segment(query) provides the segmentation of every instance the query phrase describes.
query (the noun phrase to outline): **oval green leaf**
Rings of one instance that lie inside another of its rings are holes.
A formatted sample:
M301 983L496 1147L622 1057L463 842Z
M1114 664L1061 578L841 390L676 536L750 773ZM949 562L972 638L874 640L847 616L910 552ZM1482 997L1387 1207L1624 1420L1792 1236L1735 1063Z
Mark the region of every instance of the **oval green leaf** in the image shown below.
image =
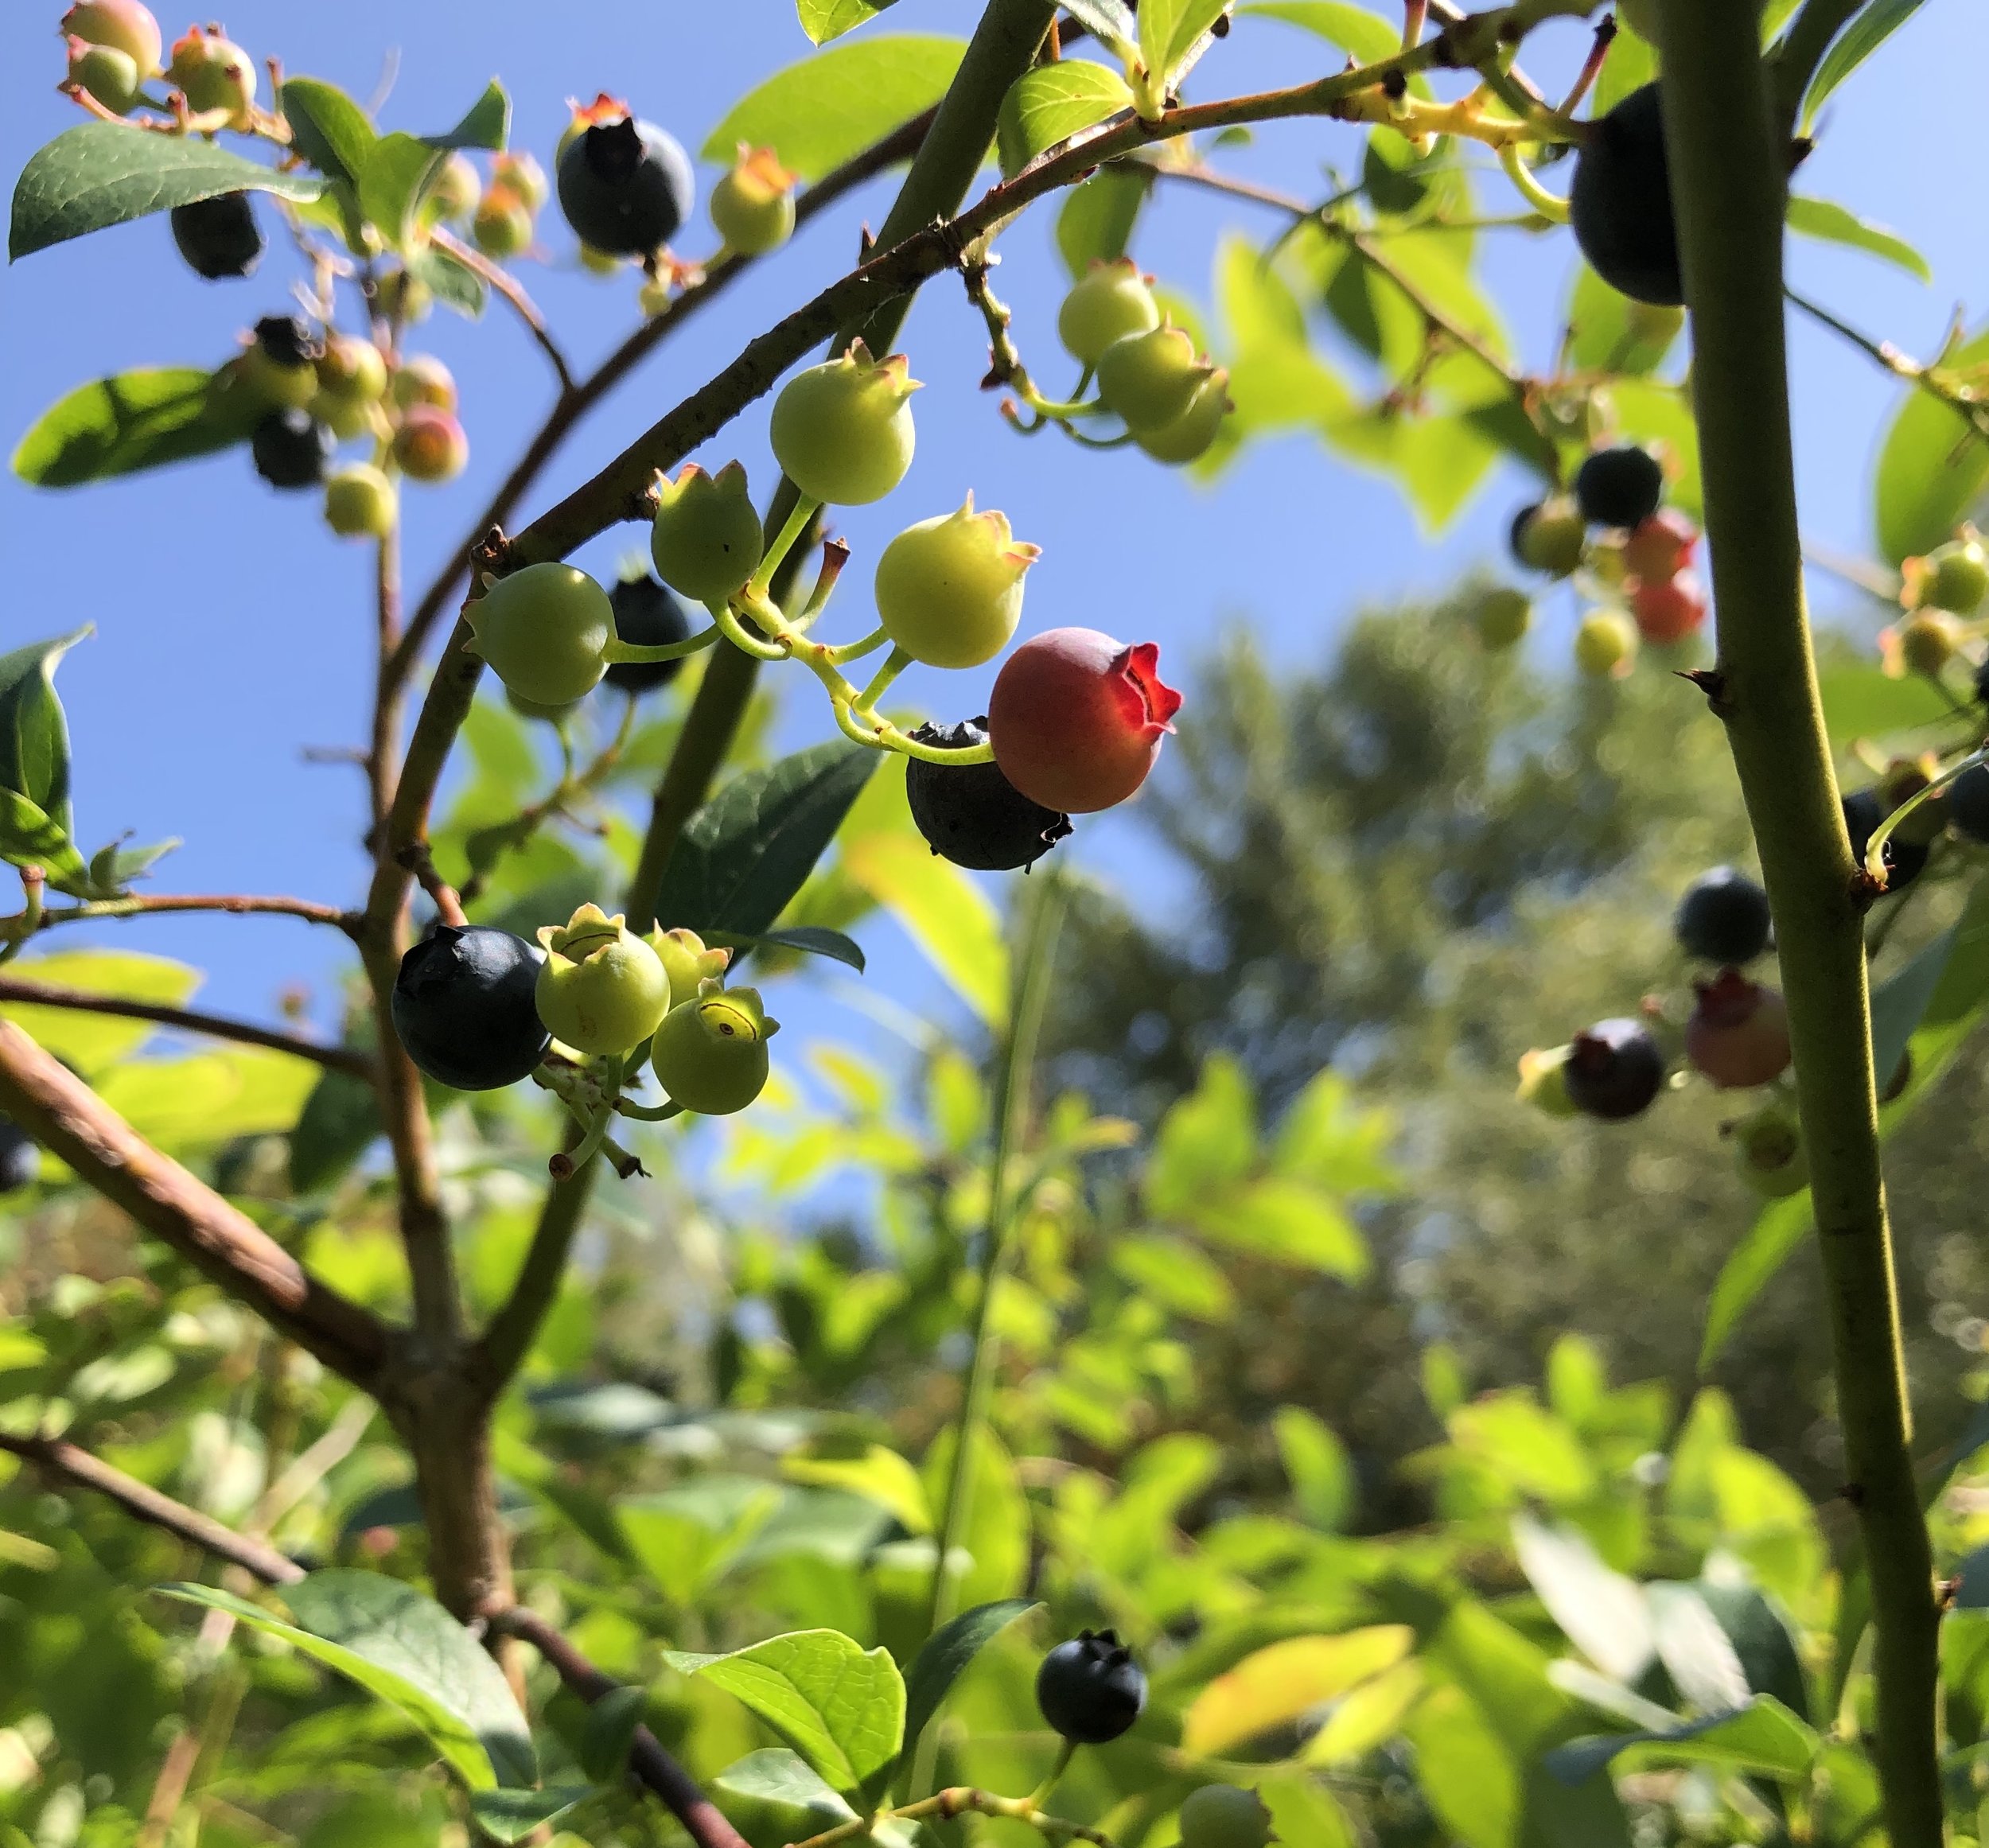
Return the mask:
M1012 177L1046 150L1131 106L1133 95L1120 74L1103 65L1085 59L1068 59L1026 72L1006 93L997 119L997 144L1003 175Z
M1945 540L1989 481L1989 440L1975 433L1963 416L1927 392L1911 387L1884 440L1875 473L1875 520L1879 549L1893 564L1925 553ZM1959 370L1989 362L1989 329L1983 329L1941 358L1941 365Z
M1786 211L1789 229L1804 235L1862 250L1907 271L1924 282L1933 282L1933 271L1923 256L1909 243L1884 227L1860 217L1846 208L1832 201L1792 195Z
M214 453L246 439L249 426L239 410L216 402L210 391L211 375L197 368L140 368L76 387L42 414L23 436L11 459L13 471L21 479L40 488L65 488L165 465Z

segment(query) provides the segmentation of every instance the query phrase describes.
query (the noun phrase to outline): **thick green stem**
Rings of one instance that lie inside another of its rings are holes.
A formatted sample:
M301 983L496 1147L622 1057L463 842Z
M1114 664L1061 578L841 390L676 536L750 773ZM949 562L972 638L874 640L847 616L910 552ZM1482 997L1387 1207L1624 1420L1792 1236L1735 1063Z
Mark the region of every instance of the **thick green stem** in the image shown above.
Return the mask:
M1878 1720L1875 1752L1894 1848L1939 1848L1943 1824L1935 1724L1938 1620L1928 1536L1913 1473L1896 1291L1878 1139L1862 920L1817 687L1802 589L1782 302L1786 146L1756 37L1756 9L1726 0L1667 0L1662 9L1664 119L1693 340L1693 376L1718 629L1718 679L1715 683L1775 918L1832 1332L1849 1498L1858 1511L1873 1589Z

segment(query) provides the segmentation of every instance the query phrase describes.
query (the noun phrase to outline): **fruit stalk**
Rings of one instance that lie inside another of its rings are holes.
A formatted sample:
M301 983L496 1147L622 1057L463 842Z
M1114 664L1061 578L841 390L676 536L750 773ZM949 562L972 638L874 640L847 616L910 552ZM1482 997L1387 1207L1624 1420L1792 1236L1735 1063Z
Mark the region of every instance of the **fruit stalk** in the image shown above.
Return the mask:
M1831 1325L1849 1498L1857 1509L1873 1590L1878 1720L1875 1749L1890 1838L1898 1848L1939 1848L1944 1827L1935 1722L1938 1623L1929 1545L1913 1476L1894 1274L1880 1161L1862 914L1819 694L1804 599L1787 377L1781 255L1788 154L1756 37L1755 10L1722 0L1668 0L1661 10L1664 119L1693 342L1693 379L1718 617L1719 710L1724 717L1775 920Z

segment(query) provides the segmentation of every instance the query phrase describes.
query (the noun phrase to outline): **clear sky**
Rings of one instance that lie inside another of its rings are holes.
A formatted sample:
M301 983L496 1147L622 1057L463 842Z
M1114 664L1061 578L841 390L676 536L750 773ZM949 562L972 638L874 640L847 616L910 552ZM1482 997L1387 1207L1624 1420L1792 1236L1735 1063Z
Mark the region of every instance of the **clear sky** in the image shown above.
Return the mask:
M370 598L368 555L325 531L314 496L269 493L239 453L108 486L48 493L0 478L0 648L95 623L60 676L75 738L77 819L86 849L123 831L187 839L159 873L160 889L286 891L349 903L363 887L357 773L302 761L302 746L350 745L363 736ZM1177 682L1227 620L1252 621L1273 657L1309 662L1361 604L1435 589L1497 549L1523 482L1495 476L1451 531L1430 541L1388 482L1355 471L1302 435L1259 445L1210 489L1127 453L1094 456L1048 437L1026 443L1006 432L978 384L985 340L956 284L942 279L921 300L904 341L921 379L917 462L899 496L847 518L859 596L877 548L898 524L954 505L969 486L1045 551L1030 586L1026 628L1080 622L1159 643ZM788 0L597 0L583 10L501 0L352 1L328 7L233 0L225 23L251 53L370 95L391 47L399 56L385 124L428 131L452 122L494 72L514 95L514 142L548 157L569 95L621 93L694 149L738 95L808 49ZM1932 352L1957 309L1976 322L1989 308L1989 242L1982 235L1975 127L1989 56L1989 9L1972 0L1927 5L1831 107L1801 186L1892 225L1930 259L1933 288L1863 256L1797 243L1795 276L1851 319L1918 353ZM0 281L0 426L8 449L44 406L78 381L135 364L218 362L248 321L284 307L292 261L275 249L251 283L204 285L177 259L160 217L28 259ZM672 340L566 446L525 512L541 509L854 257L859 223L882 218L888 181L847 201ZM438 313L418 333L461 382L473 461L457 482L407 492L411 580L421 583L481 504L548 402L546 370L515 321L496 312L477 326ZM1869 363L1800 324L1795 331L1800 481L1808 534L1847 551L1869 545L1867 464L1897 388ZM156 920L101 930L101 940L185 956L209 968L208 1004L263 1014L287 982L312 982L322 1017L341 958L337 940L286 920ZM9 176L76 114L58 95L57 6L11 0L0 20L0 164ZM1492 243L1485 270L1531 364L1550 361L1574 254L1564 233ZM582 276L555 211L541 222L555 263L521 274L581 360L605 352L633 325L633 286ZM1255 208L1177 189L1149 213L1135 247L1145 267L1205 298L1213 247L1225 228L1268 228ZM1333 68L1324 43L1271 21L1243 21L1195 80L1201 96L1295 82ZM1304 195L1354 155L1353 129L1312 122L1282 126L1222 158L1237 171ZM1042 213L1006 235L1000 279L1027 353L1049 356L1061 278ZM1158 904L1185 902L1127 814L1094 821L1066 852ZM922 1008L938 998L891 924L866 926L875 988ZM964 0L906 0L865 31L965 31L978 10ZM742 456L758 485L770 483L761 407L738 423L705 461ZM909 703L974 712L991 669L936 689L915 674L901 684ZM1527 56L1548 88L1565 81L1586 35L1563 24ZM827 734L812 683L793 689L782 733L796 744ZM835 1032L851 1018L820 992L801 1007L807 1028ZM602 575L640 534L629 528L578 556ZM1558 671L1564 632L1542 640L1543 665Z

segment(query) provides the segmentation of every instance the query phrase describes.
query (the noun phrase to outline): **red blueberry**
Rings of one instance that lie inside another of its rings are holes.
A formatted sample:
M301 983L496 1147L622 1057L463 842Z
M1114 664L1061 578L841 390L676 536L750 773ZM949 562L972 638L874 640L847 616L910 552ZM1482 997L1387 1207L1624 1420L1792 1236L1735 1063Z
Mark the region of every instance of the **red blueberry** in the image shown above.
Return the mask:
M1094 629L1072 627L1051 630L1030 640L1012 654L997 677L990 702L987 727L997 763L1014 788L1042 807L1068 814L1091 812L1111 807L1133 794L1145 780L1182 698L1158 679L1157 644L1126 645Z
M1720 1088L1750 1087L1769 1083L1789 1067L1791 1052L1785 1006L1779 991L1754 982L1735 969L1726 969L1711 982L1695 984L1698 1002L1686 1027L1685 1044L1687 1061Z
M1674 509L1662 509L1647 518L1630 531L1623 546L1623 558L1629 573L1647 582L1669 578L1691 562L1699 535L1691 519Z
M1670 578L1638 582L1631 596L1632 613L1642 639L1656 645L1676 644L1699 631L1708 612L1704 589L1695 573L1683 570Z
M451 413L430 405L415 405L407 409L392 445L394 459L406 475L418 482L437 482L449 480L462 470L468 459L467 438L461 424Z

